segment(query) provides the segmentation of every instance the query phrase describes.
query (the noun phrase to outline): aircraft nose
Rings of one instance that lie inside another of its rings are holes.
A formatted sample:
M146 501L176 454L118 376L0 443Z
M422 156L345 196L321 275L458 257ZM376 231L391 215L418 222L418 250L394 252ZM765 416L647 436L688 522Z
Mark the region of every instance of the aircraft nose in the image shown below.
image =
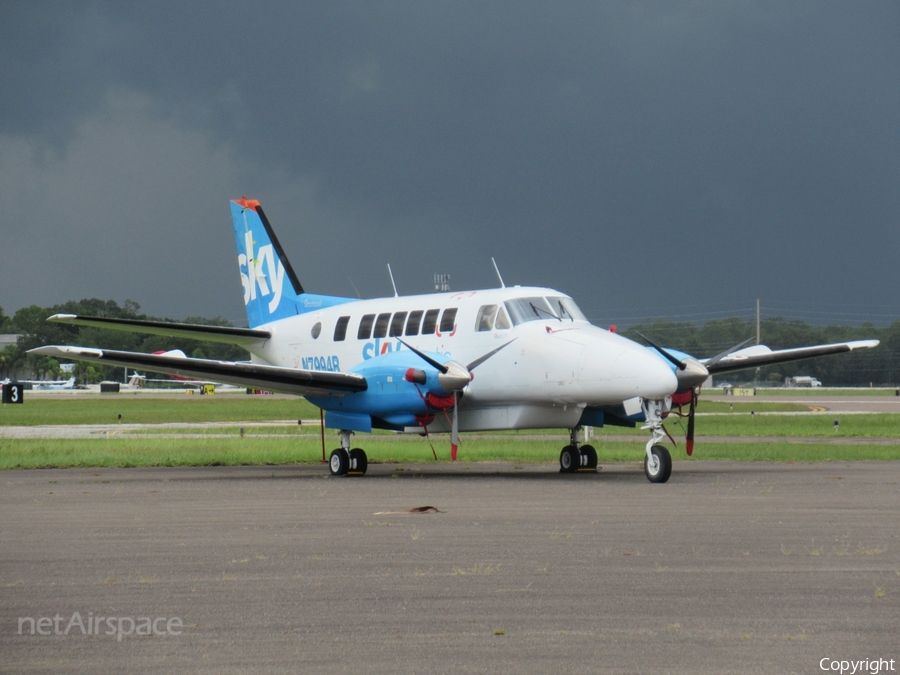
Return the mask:
M678 381L672 369L659 357L643 348L639 348L626 351L618 357L613 368L613 379L619 379L628 383L635 396L640 396L646 399L661 399L674 393L678 387Z

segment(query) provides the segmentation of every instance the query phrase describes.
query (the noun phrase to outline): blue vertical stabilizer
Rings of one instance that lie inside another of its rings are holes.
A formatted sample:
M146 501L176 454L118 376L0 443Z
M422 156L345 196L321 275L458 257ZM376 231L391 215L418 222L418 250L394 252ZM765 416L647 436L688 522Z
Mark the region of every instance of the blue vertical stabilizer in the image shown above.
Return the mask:
M291 316L318 310L335 305L353 301L354 299L310 294L305 292L287 258L258 201L245 198L231 201L231 209L238 252L238 260L249 326L252 328Z

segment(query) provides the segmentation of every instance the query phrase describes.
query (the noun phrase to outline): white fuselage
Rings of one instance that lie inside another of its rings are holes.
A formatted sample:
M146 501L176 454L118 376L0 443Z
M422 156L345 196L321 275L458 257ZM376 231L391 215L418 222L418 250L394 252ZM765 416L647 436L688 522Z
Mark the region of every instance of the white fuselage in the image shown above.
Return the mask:
M548 288L516 287L353 301L279 320L261 327L271 332L271 339L250 347L254 362L301 369L347 372L369 358L406 349L400 340L421 351L444 354L465 366L505 343L511 343L477 367L460 405L460 428L466 430L565 427L575 427L585 407L615 406L631 399L663 399L677 390L677 382L670 366L657 355L631 340L588 323L570 297ZM430 311L437 323L433 330L421 333ZM429 429L443 430L447 422L438 417ZM345 327L344 339L336 329L340 321Z

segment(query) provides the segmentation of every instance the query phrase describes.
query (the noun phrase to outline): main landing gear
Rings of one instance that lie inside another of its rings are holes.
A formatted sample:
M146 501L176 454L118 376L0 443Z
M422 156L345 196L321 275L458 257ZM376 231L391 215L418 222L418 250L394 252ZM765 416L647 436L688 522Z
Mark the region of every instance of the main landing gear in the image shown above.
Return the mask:
M356 448L350 449L350 437L353 432L346 430L340 430L341 447L336 449L331 452L329 463L330 471L331 475L336 476L354 475L361 476L366 473L368 463L366 453L360 448Z
M596 450L592 445L581 445L581 426L570 429L570 444L563 448L560 455L560 473L573 473L581 471L589 471L596 472L598 464L598 456Z

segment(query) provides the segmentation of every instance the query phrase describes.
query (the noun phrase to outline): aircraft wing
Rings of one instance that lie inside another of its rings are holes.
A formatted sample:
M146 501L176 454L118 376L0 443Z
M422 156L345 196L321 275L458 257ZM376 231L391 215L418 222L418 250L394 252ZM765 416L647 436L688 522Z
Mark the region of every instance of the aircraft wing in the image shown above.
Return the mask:
M90 361L110 365L132 367L191 378L204 379L241 386L261 388L288 394L307 396L342 396L368 389L365 377L349 373L302 370L276 366L192 358L161 354L150 354L72 346L43 346L27 352L60 358Z
M265 330L166 322L111 318L66 314L58 314L48 317L47 321L141 333L160 335L206 341L242 345L257 343L271 338L271 333Z
M709 359L702 361L710 374L714 375L774 364L799 360L863 349L873 348L879 345L879 340L861 340L847 342L788 349L774 351L763 345L758 345L739 350L717 359Z

